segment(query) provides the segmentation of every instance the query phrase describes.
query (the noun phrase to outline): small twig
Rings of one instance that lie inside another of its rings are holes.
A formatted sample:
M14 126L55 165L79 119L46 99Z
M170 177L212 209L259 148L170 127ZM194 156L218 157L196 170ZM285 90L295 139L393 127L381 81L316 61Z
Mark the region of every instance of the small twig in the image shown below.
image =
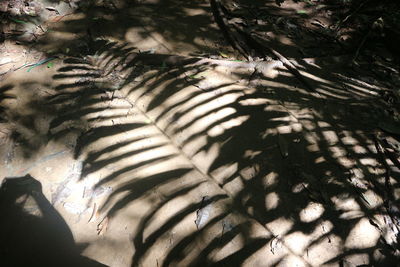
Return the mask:
M376 150L377 150L378 158L382 165L384 166L385 170L385 185L386 189L385 193L390 194L385 196L386 199L392 197L392 194L389 192L391 184L390 183L390 177L391 171L389 165L387 164L385 156L383 150L377 137L374 134L374 142Z
M361 49L364 45L365 41L366 43L367 38L369 35L372 29L372 28L371 26L367 33L363 38L360 43L353 58L353 62L355 62L358 56Z
M95 215L97 211L97 207L95 202L93 205L93 208L92 213L88 221L88 223L91 222Z
M57 16L54 20L51 21L54 22L58 22L64 18L65 17L73 14L74 13L69 13L61 16Z
M234 34L229 30L228 25L229 24L227 20L224 15L223 9L223 5L220 2L220 0L210 0L211 7L214 18L215 21L221 30L224 36L230 45L236 50L243 56L246 58L249 56L249 53L243 48Z
M280 61L281 61L284 66L305 86L308 90L312 92L316 92L314 88L307 82L303 76L291 62L284 56L272 48L267 46L262 46L266 49L272 54ZM255 38L260 40L262 38L254 34L250 35Z

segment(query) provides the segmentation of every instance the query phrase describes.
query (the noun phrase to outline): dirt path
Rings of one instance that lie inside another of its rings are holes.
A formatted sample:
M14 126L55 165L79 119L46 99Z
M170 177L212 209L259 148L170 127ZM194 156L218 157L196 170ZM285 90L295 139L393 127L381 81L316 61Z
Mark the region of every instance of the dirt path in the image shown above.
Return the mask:
M11 218L28 218L26 228L35 231L37 225L59 225L65 241L60 247L69 248L67 254L52 258L61 265L92 266L193 266L202 265L235 266L395 266L398 255L399 143L396 136L383 131L395 125L386 114L394 104L381 96L386 94L396 101L396 95L384 83L367 80L370 74L361 72L354 77L354 67L349 67L351 56L332 53L328 55L301 55L307 39L314 35L285 36L279 25L295 32L302 15L288 20L294 10L308 10L304 3L285 3L278 9L273 1L260 1L260 7L249 7L247 2L223 2L232 14L243 10L242 19L226 18L228 23L248 24L255 15L259 34L267 45L284 56L313 89L313 92L278 58L261 58L256 54L249 55L254 61L249 62L227 42L213 18L209 1L164 1L160 3L148 0L129 4L124 1L104 1L97 7L81 12L63 4L64 10L52 4L61 14L50 15L41 22L46 34L31 44L19 45L12 39L4 41L1 50L11 61L1 65L0 178L19 177L29 174L41 183L41 190L25 189L15 195L17 215L2 207ZM20 242L12 233L21 229L1 219L0 230L9 243ZM30 261L42 259L38 254L47 252L34 250L26 254ZM1 247L1 255L18 255L5 245ZM26 242L34 246L36 238L27 232ZM43 241L50 248L54 240L50 238ZM29 200L20 201L22 194ZM72 261L61 261L64 256Z

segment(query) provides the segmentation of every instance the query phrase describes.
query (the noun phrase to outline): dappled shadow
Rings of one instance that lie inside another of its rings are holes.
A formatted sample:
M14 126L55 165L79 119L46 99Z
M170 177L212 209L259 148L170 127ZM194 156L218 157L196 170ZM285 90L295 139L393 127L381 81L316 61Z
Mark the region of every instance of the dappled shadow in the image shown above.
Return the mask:
M61 104L58 115L51 123L50 131L54 137L60 138L71 129L71 123L81 130L75 149L75 157L83 157L83 177L103 173L98 185L111 184L115 189L102 208L112 220L123 208L148 198L153 206L145 212L138 227L135 231L133 241L136 249L133 258L133 265L150 260L146 255L156 254L164 265L180 263L203 263L246 262L253 253L274 250L274 263L290 260L276 251L284 250L306 259L321 249L335 249L335 253L320 259L318 264L351 260L354 255L371 255L387 251L393 239L361 240L359 229L373 222L370 231L378 227L385 232L379 213L386 213L394 199L387 199L385 181L376 178L385 172L378 160L371 137L379 116L372 116L370 105L364 100L376 97L371 89L348 83L349 91L340 86L341 80L314 80L319 95L313 95L301 88L288 87L287 83L294 82L289 73L281 69L281 75L273 79L265 77L251 81L251 87L246 87L249 75L233 71L225 82L219 75L217 84L202 84L209 77L210 67L196 66L195 60L183 65L166 65L166 57L144 56L132 52L125 60L121 57L108 60L109 46L88 60L69 59L53 78L63 81L50 101L43 101L52 104ZM245 218L253 218L272 235L264 239L252 237L246 221L238 222L236 212ZM196 220L205 220L198 230L178 238L173 234L194 212ZM112 89L102 76L112 77L114 67L101 71L105 65L122 67L123 79L116 79ZM379 255L374 258L365 258L370 263L383 264L392 257ZM219 257L217 252L231 246L235 247L236 253ZM289 241L301 234L303 242L300 250ZM391 188L397 188L398 171L392 169ZM162 253L156 250L164 242L169 242L169 250ZM151 221L160 221L151 233L145 234ZM343 247L342 243L351 244L357 239L361 248ZM185 206L171 207L179 199L185 199ZM163 219L163 209L175 215ZM201 219L202 212L213 215L210 219ZM199 255L193 251L197 246L202 251ZM347 210L346 203L352 203L351 210ZM215 66L215 72L224 73ZM94 71L102 75L90 75Z
M212 27L212 18L208 3L193 1L161 1L157 2L149 1L143 1L139 3L135 1L124 1L114 1L114 7L105 2L94 4L85 4L72 15L68 15L57 21L51 20L45 25L47 33L46 37L39 40L35 46L43 51L52 51L52 53L63 53L72 54L83 51L88 48L84 41L89 42L99 37L111 40L126 41L143 50L161 53L177 53L186 55L189 53L218 55L220 50L225 50L223 40L216 29ZM173 18L180 18L179 24L175 23ZM76 37L85 37L78 41ZM158 10L163 10L161 16Z
M5 85L0 88L0 123L3 122L7 122L7 113L6 115L7 106L5 102L10 99L15 99L16 97L15 95L11 93L13 86L9 84L7 85Z
M62 142L66 135L73 133L76 137L73 156L83 162L81 179L98 177L95 189L106 184L115 188L98 209L112 221L129 208L139 214L131 236L134 247L131 265L185 266L205 264L218 266L247 265L320 265L330 263L342 265L347 262L359 265L394 266L397 254L398 222L396 193L400 174L395 161L389 157L384 145L391 136L375 131L382 117L379 88L368 85L355 78L346 78L345 72L328 75L319 69L320 58L314 61L298 60L296 66L316 91L312 93L287 70L276 64L277 73L269 77L254 72L254 67L240 68L204 61L199 58L141 53L131 45L91 37L76 40L83 44L86 57L68 57L53 77L56 87L46 96L32 104L31 108L45 107L52 112L48 129L48 140ZM128 18L110 14L111 19L99 35L111 35L109 27L119 17L126 27L134 26ZM86 20L71 19L63 27L82 27ZM155 26L146 26L168 38L168 34ZM124 38L125 28L116 30L117 37Z

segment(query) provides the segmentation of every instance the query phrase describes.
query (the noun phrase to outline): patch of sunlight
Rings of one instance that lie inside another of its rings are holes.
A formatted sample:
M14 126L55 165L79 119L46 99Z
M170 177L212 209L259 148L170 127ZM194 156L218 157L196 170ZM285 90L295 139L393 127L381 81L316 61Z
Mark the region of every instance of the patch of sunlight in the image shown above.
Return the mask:
M96 119L103 117L113 117L111 116L118 117L116 116L124 117L129 111L130 106L125 106L127 107L122 106L113 108L110 104L110 109L107 109L103 110L100 112L95 112L87 114L81 117L87 120L95 121L96 123ZM92 105L92 107L97 107L94 105Z
M300 231L295 231L297 232L292 233L289 235L284 237L284 242L294 253L302 255L304 252L307 248L310 242L310 238L306 235Z
M49 42L53 40L62 41L60 40L67 41L72 41L77 39L77 35L76 33L66 32L54 31L50 31L52 32L48 32L48 36L46 36L46 38Z
M314 132L315 127L311 124L304 125L304 123L302 123L303 127L307 129L310 132L306 132L304 135L304 137L308 143L312 144L316 144L320 141L320 137Z
M133 44L141 50L147 50L156 49L156 51L160 53L165 52L170 52L173 50L170 45L164 37L160 34L156 32L150 32L146 30L141 27L132 27L127 30L125 36L125 40Z
M372 158L362 158L361 160L360 158L360 163L365 166L376 166L377 164L377 163L376 159ZM359 153L364 153L366 154L367 153L366 149L365 151ZM363 149L365 149L364 147Z
M377 96L377 93L374 91L367 88L365 88L355 85L351 83L344 83L347 87L355 93L358 93L360 96L363 93L367 95L372 95Z
M367 253L362 253L358 252L358 253L348 255L344 261L342 261L346 263L347 264L343 266L373 266L369 264L371 255Z
M303 127L301 123L295 123L291 124L291 125L293 132L301 132L303 131Z
M144 162L147 160L153 160L162 157L166 157L175 155L179 151L173 146L161 146L163 147L153 149L149 151L143 152L131 157L131 160L135 160L137 162ZM190 165L180 159L174 158L169 159L171 160L164 160L161 162L156 163L156 162L152 163L150 172L152 173L158 171L162 172L166 170L171 169L172 166L177 169L180 168L186 168Z
M330 92L334 90L334 89L329 87L328 89L327 87L327 90L320 88L319 88L318 92L324 94L326 98L327 97L333 97L333 98L345 100L348 99L348 96L341 96L332 92ZM344 93L338 90L335 90L339 93ZM330 91L326 91L329 90L330 90Z
M337 158L343 157L347 155L347 151L343 148L342 147L332 146L333 147L329 147L329 151L331 152L332 156L332 157Z
M245 150L244 154L244 158L253 159L257 156L262 153L262 151L246 150Z
M224 185L224 189L232 195L240 195L245 187L245 185L241 177L237 176L236 177ZM247 210L250 215L254 216L254 211L253 207L249 207ZM236 167L237 169L237 164L232 164L232 167ZM246 201L245 198L244 201Z
M316 63L316 59L314 58L304 58L303 61L307 63L309 65L319 69L322 69L321 66L318 65L318 63Z
M344 157L340 157L336 159L339 164L344 167L348 168L352 168L354 166L354 162L351 160L349 160L345 155Z
M150 126L139 127L141 128L129 129L124 130L121 134L121 132L110 134L106 136L98 136L100 137L89 145L95 145L97 146L106 144L106 142L114 143L116 137L118 140L129 141L126 139L135 139L140 137L144 139L145 139L150 136L155 136L159 133L157 129L148 125ZM108 122L100 125L96 125L97 127L102 126L113 126L112 122L106 121ZM136 142L133 142L132 145L136 145ZM121 127L125 125L120 123ZM129 147L124 148L128 150ZM148 141L151 142L153 141Z
M357 139L356 139L351 136L347 135L347 136L341 138L341 142L342 140L343 144L348 145L354 145L358 143Z
M352 171L353 173L356 178L361 179L365 177L365 176L362 170L358 168L353 168Z
M288 45L292 45L290 46L294 45L290 38L287 37L283 35L282 35L277 38L279 42L281 42L283 44Z
M324 157L323 156L319 156L321 157L316 158L314 162L317 163L322 163L326 161Z
M208 131L208 135L213 137L216 136L223 134L224 131L241 125L244 122L249 119L250 116L248 115L243 115L229 120L222 123L214 127Z
M220 184L224 184L226 176L227 177L231 177L235 175L237 173L238 169L238 163L234 163L232 164L227 164L220 167L214 170L210 173L216 181ZM244 188L239 188L234 192L238 191L239 192ZM237 180L239 179L234 179Z
M310 120L313 118L308 118L308 120L304 120L303 123L303 127L307 129L308 131L312 131L316 128L315 123ZM312 137L312 133L308 133L304 136L307 138L308 137L314 138L315 134ZM313 141L312 143L314 143Z
M366 154L368 151L363 147L359 145L354 145L352 148L353 151L358 154Z
M263 183L266 187L275 185L278 181L278 174L275 172L270 172L270 173L266 175L263 179Z
M339 217L341 219L347 220L351 220L363 217L364 215L365 214L361 211L357 210L349 210L351 211L346 211L342 213Z
M310 79L314 80L318 82L328 84L326 85L333 84L331 81L327 80L324 79L307 72L303 71L300 71L301 74L306 77Z
M309 184L305 182L303 182L298 184L297 184L293 186L291 191L294 193L299 193L309 186Z
M319 144L312 144L308 146L307 145L307 150L310 152L319 152L320 150L319 146L317 145Z
M358 223L354 225L353 229L350 232L345 241L345 247L349 249L360 249L373 247L376 245L380 235L379 231L369 222L368 218L361 218Z
M122 253L128 250L128 251L132 250L131 243L128 238L115 237L109 233L108 235L99 239L93 238L85 238L78 241L83 244L87 244L87 246L83 246L82 255L91 259L95 259L105 265L99 265L102 266L130 266L131 257L128 257L129 253ZM94 265L98 265L97 263Z
M123 158L131 153L134 155L134 151L147 150L149 153L149 158L154 158L154 151L158 145L159 147L157 153L160 153L160 150L165 152L169 150L167 154L174 154L175 150L170 147L166 146L167 142L164 136L160 135L149 138L143 138L142 140L134 141L118 148L113 151L103 153L97 160L106 160L112 157L119 157ZM142 152L141 157L142 159L143 154ZM158 157L162 155L157 155Z
M303 259L297 256L293 255L288 255L282 260L278 266L288 266L305 267L310 265L303 261Z
M278 122L280 121L285 122L289 122L293 120L291 117L292 116L286 116L282 117L278 117L270 119L270 121L278 121Z
M191 16L204 15L204 14L208 16L209 14L205 12L205 10L201 8L182 8L183 13L184 12L189 16Z
M290 134L292 131L292 127L289 125L283 125L285 126L281 126L277 127L277 130L279 134Z
M334 131L323 131L323 133L322 133L324 137L328 144L336 144L339 140L338 136L337 135Z
M333 196L332 199L333 204L334 202L335 208L335 209L343 212L347 211L356 210L360 210L360 206L359 205L355 200L356 199L345 197L347 196Z
M369 208L372 209L378 208L383 205L383 201L375 192L371 190L367 190L367 191L363 193L363 196L369 204Z
M241 101L240 99L239 104L244 106L261 105L268 104L270 101L271 100L260 98L250 98L242 100Z
M260 133L261 137L261 138L265 139L271 136L273 136L277 135L276 130L275 128L268 128L262 133ZM268 149L270 149L269 147Z
M161 228L164 225L168 225L169 222L173 222L175 218L180 216L186 210L190 208L194 201L197 201L196 197L189 194L186 194L169 200L158 208L153 215L151 220L146 224L143 235L144 240ZM194 222L196 218L193 213L189 213L180 220L177 224L180 224L178 233L184 236L190 235L192 233L196 230L196 226ZM207 221L214 216L216 212L211 204L210 207L209 214L210 218L203 218ZM177 234L174 229L170 229L170 234ZM189 223L184 224L183 221L188 221Z
M197 105L193 103L196 107L189 112L185 113L178 121L178 123L184 125L192 123L194 119L199 118L192 126L193 127L202 130L217 120L224 118L226 116L232 115L236 112L235 109L227 107L219 110L221 107L229 105L235 102L239 96L234 94L226 94L226 95L214 98L206 103L207 104Z
M271 210L277 208L280 200L278 194L274 192L271 192L265 196L265 206L267 210Z
M320 128L327 128L332 127L328 122L322 121L318 121L317 124Z
M324 222L322 226L316 227L320 231L318 236L312 241L316 241L312 245L308 247L305 253L307 258L313 260L313 266L338 266L336 265L329 265L323 264L343 253L341 242L342 241L340 237L332 233L331 234L332 224L329 222Z
M292 229L294 224L293 220L288 218L282 217L280 217L267 224L267 227L276 235L283 236L287 233Z
M198 151L196 150L188 150L188 152L185 151L187 155L193 159L193 160L198 162L197 164L199 169L206 173L207 173L210 167L215 160L219 157L220 153L220 144L216 143L213 143L209 149L200 151L195 154L191 151ZM207 143L205 142L201 142L203 145ZM186 145L185 148L187 147Z
M212 81L216 84L220 84L232 82L234 82L236 81L232 79L232 68L221 65L215 65L214 67L212 63L209 67L213 67L212 70L206 70L203 72L201 73L208 73L207 78L211 78Z
M319 203L310 202L299 214L300 219L302 222L306 222L308 223L316 220L321 217L325 210L323 206Z
M253 164L253 165L246 167L240 171L240 175L246 180L250 180L256 176L259 172L260 168L259 164ZM249 151L251 150L246 150Z

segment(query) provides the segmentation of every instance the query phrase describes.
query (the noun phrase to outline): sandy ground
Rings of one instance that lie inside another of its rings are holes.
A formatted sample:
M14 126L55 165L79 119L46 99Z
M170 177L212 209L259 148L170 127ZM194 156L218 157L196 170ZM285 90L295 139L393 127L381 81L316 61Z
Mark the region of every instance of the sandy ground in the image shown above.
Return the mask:
M312 94L280 64L272 60L266 72L220 65L190 63L174 64L167 55L211 57L221 61L235 58L235 52L227 46L213 21L207 1L175 1L142 1L108 10L106 5L85 13L74 12L67 7L57 15L46 17L44 37L30 45L22 45L7 39L1 46L3 57L12 61L1 65L2 121L0 125L0 178L5 181L1 194L15 200L2 205L1 233L10 244L27 244L19 249L5 245L1 246L2 255L25 258L31 263L67 266L257 266L396 266L398 222L396 215L400 193L398 186L399 170L390 159L380 160L379 148L388 140L397 145L396 139L376 128L386 120L380 93L382 89L344 71L346 62L335 62L335 58L297 61L318 92ZM10 197L4 192L13 187L10 177L22 177L28 174L32 177L20 180ZM38 243L46 249L34 249ZM59 250L68 252L57 257ZM28 64L45 61L37 66ZM39 190L34 179L41 183Z

